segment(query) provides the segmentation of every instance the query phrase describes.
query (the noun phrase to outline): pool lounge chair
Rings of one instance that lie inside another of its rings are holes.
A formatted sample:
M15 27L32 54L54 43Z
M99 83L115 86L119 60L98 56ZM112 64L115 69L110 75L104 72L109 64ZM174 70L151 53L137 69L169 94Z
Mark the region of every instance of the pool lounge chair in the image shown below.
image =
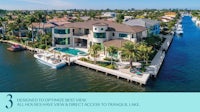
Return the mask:
M133 69L130 69L130 72L141 76L142 74L143 76L142 72L141 72L135 68L131 68Z

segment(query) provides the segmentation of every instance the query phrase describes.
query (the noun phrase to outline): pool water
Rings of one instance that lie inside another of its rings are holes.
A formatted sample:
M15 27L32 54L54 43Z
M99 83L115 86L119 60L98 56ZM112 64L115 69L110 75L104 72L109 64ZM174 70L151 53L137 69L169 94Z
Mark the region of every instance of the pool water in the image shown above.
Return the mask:
M71 55L76 56L80 54L81 55L86 55L86 53L77 49L67 48L55 48L55 50L65 53Z

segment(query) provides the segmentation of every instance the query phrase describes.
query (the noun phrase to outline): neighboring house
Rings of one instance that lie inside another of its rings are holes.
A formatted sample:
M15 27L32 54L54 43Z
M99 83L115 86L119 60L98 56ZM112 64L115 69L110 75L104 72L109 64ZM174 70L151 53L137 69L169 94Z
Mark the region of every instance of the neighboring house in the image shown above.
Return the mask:
M114 12L104 12L101 17L111 18L115 18L116 17L116 13Z
M163 16L159 19L163 22L169 22L174 19L174 18L166 16Z
M123 22L123 23L130 26L142 26L146 28L147 28L148 32L148 35L159 35L160 31L160 22L155 20L145 19L131 19L133 20L129 20L125 22Z
M28 29L31 31L31 30L36 31L38 31L42 33L51 33L52 32L52 28L53 28L57 25L55 25L51 23L32 23L29 27Z
M18 39L18 37L23 38L25 37L26 39L28 35L27 35L29 31L25 29L21 29L20 31L18 30L13 31L13 35L17 37Z
M50 23L56 25L54 26L59 26L63 25L67 23L70 23L68 18L66 17L62 17L64 18L54 18L47 21L47 23Z
M127 21L133 19L133 16L124 16L124 20L122 21Z
M90 19L90 17L88 16L83 16L79 18L82 19L84 21L86 21Z
M175 18L177 14L174 12L167 12L163 15L165 16L162 16L160 20L163 22L169 22Z
M167 12L164 14L166 17L170 17L175 18L177 14L176 12Z
M52 30L52 42L53 46L58 47L64 48L67 47L81 47L89 49L93 44L99 44L102 46L104 46L104 42L109 41L111 41L117 39L128 40L134 42L140 41L142 38L146 37L147 33L147 31L145 27L139 26L130 26L109 21L101 20L88 20L90 21L72 23L66 24L62 26L56 27Z

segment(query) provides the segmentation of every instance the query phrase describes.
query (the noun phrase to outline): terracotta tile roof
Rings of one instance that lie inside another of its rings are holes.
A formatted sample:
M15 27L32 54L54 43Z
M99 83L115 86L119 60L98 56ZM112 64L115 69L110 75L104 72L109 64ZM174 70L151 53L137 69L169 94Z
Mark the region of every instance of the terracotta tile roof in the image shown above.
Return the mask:
M176 15L176 12L166 12L165 15Z
M119 48L123 47L124 44L130 40L119 39L115 39L113 40L107 41L103 43L105 47L113 46Z
M142 26L132 26L132 29L136 32L141 32L146 30L146 28Z
M52 22L52 24L54 24L58 26L59 26L70 23L72 22Z
M108 26L108 24L100 22L94 24L92 25L101 26Z
M68 22L69 19L66 17L62 17L64 18L54 18L47 21L49 22Z
M57 28L84 28L93 30L92 29L94 24L99 23L104 24L108 24L109 29L113 29L115 31L122 32L131 33L135 33L143 31L147 30L145 29L147 28L140 26L141 27L137 26L130 26L123 24L121 24L114 22L103 20L88 20L90 21L81 22L71 23L63 25L64 26L60 26Z
M33 23L29 26L35 28L44 28L42 27L47 28L52 28L56 26L50 23Z

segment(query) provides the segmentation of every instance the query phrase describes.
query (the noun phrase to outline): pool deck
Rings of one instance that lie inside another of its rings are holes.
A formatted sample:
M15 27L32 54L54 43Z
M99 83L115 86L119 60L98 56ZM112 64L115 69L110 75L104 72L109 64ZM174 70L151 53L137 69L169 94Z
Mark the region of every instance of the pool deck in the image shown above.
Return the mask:
M119 70L114 70L103 67L93 64L82 61L81 61L77 59L77 60L73 62L77 64L78 64L78 65L86 67L97 71L97 72L99 71L105 73L106 75L110 74L109 75L117 76L115 77L120 78L126 79L129 82L135 82L140 84L141 85L146 85L147 82L150 76L151 75L147 73L143 73L143 75L137 75L129 72L128 74L128 69L126 69L126 73L127 72L126 74L123 70L123 73L121 69L121 71Z

